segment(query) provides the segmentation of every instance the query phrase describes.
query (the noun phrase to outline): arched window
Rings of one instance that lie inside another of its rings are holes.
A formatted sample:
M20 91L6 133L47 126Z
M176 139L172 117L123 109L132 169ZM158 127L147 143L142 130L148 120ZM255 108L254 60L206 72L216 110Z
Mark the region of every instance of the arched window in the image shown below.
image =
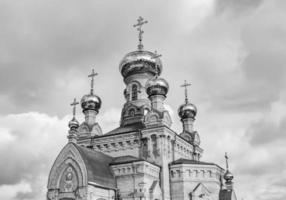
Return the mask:
M135 84L133 84L132 87L132 101L135 100L139 99L138 98L138 86Z

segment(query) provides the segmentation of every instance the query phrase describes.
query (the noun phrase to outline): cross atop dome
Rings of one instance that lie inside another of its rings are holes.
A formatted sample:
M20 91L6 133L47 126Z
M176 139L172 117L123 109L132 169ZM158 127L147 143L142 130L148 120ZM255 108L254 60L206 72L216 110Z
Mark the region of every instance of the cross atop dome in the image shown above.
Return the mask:
M228 162L229 158L227 154L228 153L225 153L226 165L226 171L224 175L224 180L225 178L227 187L232 187L232 181L234 177L233 175L229 170L229 164Z
M92 69L92 73L89 75L88 76L90 79L91 77L91 94L93 94L94 86L94 77L98 75L98 73L95 73L94 69Z
M73 117L75 117L76 113L76 105L80 103L76 101L76 98L74 98L74 101L69 105L73 106Z
M180 86L185 88L185 102L187 105L188 101L188 94L187 87L191 86L191 85L189 82L188 84L186 80L184 80L184 84Z
M138 50L141 50L139 51L143 50L142 38L143 38L142 36L144 32L142 29L142 25L146 24L147 23L149 22L140 16L139 17L137 20L137 24L134 24L133 27L137 27L137 29L139 32L139 39Z
M156 59L156 67L155 65L156 69L155 70L157 71L155 73L157 74L154 76L158 77L158 58L162 56L160 53L159 55L155 49L154 55L155 53L155 55L151 57L154 59Z
M226 169L229 170L228 160L229 158L227 154L227 152L225 152L226 165Z
M74 98L74 101L69 105L73 106L73 117L69 123L69 127L71 132L70 133L68 136L69 140L70 141L74 141L75 136L73 131L74 131L79 127L79 123L76 119L75 117L76 113L76 105L80 103L76 101L76 98Z

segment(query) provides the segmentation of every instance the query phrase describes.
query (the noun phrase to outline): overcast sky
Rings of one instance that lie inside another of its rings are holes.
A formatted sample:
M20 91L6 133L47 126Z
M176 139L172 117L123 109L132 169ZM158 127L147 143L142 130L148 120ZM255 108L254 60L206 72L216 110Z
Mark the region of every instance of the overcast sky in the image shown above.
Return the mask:
M190 99L199 108L195 127L201 136L202 146L205 150L202 160L216 163L224 167L224 151L229 152L231 170L234 175L235 188L239 200L286 200L286 194L286 92L285 88L286 74L286 0L188 0L176 1L98 0L77 1L73 0L27 0L23 1L9 0L0 0L0 180L0 200L32 200L45 199L47 177L52 164L60 150L67 142L67 124L71 117L70 103L74 97L79 99L89 91L89 81L87 77L93 67L99 74L95 81L95 93L99 95L103 102L98 121L105 132L117 127L119 123L120 112L124 102L123 93L124 85L118 67L120 61L125 54L137 48L137 32L132 26L140 15L150 22L144 26L143 44L146 50L157 51L162 54L163 70L162 76L169 82L170 90L166 103L172 115L174 131L181 132L181 125L177 113L177 107L184 102L183 89L179 87L185 79L192 83L189 93ZM81 109L78 109L78 118L82 120Z

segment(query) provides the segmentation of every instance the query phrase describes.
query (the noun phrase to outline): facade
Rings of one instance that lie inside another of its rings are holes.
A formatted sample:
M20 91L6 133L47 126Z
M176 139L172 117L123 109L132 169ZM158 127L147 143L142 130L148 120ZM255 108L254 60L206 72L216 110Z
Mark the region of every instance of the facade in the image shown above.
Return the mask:
M103 133L100 125L95 120L101 106L101 98L94 93L93 85L94 71L88 76L92 79L90 93L83 96L80 103L85 119L81 124L75 119L75 105L80 104L76 100L72 103L73 109L73 118L69 123L68 142L56 159L50 171L47 189L47 200L109 200L113 199L178 200L225 200L236 199L232 184L233 175L227 170L213 163L200 161L204 150L200 147L200 138L198 132L194 130L194 125L197 109L195 105L189 102L187 94L187 82L183 85L185 89L185 102L179 107L178 112L183 128L181 133L177 133L171 129L172 121L169 112L165 109L164 104L169 88L168 82L160 76L163 68L159 55L143 49L142 40L142 25L147 22L140 18L135 26L139 31L139 42L138 49L125 55L119 66L126 87L123 92L126 101L123 105L120 122L120 126L109 132Z

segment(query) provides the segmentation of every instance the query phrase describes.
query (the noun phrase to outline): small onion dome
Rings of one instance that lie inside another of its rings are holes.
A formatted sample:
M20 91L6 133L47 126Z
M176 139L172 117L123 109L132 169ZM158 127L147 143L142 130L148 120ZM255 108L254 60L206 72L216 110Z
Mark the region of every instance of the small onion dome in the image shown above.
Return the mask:
M73 130L78 128L79 127L79 123L75 118L74 116L71 121L70 121L68 125L70 129L74 129Z
M225 182L231 182L232 181L234 177L232 173L231 173L228 169L224 175L224 179L227 181Z
M167 95L169 89L169 85L167 81L166 80L162 78L155 77L148 80L145 86L146 90L146 94L147 92L148 96L157 95L161 95L166 96L166 93Z
M83 111L90 110L96 110L94 111L98 112L101 106L101 101L100 97L96 96L98 95L90 94L86 94L88 95L84 95L81 100L81 106L83 110Z
M194 119L197 113L197 109L195 105L191 103L187 103L182 105L181 105L178 110L178 115L179 115L181 119L189 118L193 118Z
M147 51L137 50L139 51L134 51L129 53L125 56L124 57L120 63L119 68L121 73L124 78L128 77L129 75L141 73L149 73L153 75L157 74L160 75L162 71L162 65L161 61L158 57L156 58L157 54Z

